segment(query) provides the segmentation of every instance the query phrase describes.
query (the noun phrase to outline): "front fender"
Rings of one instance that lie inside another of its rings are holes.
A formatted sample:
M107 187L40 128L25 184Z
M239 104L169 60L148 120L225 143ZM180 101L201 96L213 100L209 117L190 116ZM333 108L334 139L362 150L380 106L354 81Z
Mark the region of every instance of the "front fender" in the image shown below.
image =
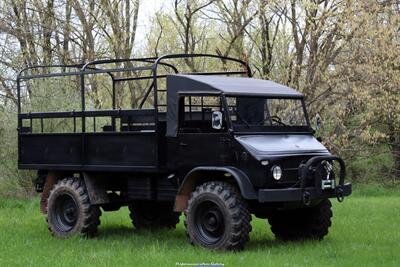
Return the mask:
M229 166L225 167L211 166L204 166L202 167L197 167L193 169L186 174L180 187L177 194L175 202L175 211L182 211L186 209L187 205L187 201L191 192L195 189L195 187L204 181L206 181L207 176L213 173L224 174L229 174L235 181L238 186L240 191L243 198L248 199L257 199L258 197L257 191L254 188L248 176L244 172L239 169L235 167Z
M194 185L196 184L190 181L193 179L197 180L200 175L206 172L218 172L229 173L233 177L237 184L241 192L242 196L246 199L257 199L257 193L252 184L248 176L244 172L237 168L230 166L226 167L206 166L204 167L197 167L191 170L185 177L178 191L178 194L185 193L189 193L192 191L188 192L185 189L189 183Z

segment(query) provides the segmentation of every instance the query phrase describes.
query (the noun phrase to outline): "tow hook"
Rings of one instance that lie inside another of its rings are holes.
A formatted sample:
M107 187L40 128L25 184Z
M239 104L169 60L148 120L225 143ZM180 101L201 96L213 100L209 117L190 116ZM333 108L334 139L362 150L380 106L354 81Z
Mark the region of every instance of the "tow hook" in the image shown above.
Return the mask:
M337 187L336 192L336 197L338 201L339 202L343 202L344 199L343 190L341 187Z

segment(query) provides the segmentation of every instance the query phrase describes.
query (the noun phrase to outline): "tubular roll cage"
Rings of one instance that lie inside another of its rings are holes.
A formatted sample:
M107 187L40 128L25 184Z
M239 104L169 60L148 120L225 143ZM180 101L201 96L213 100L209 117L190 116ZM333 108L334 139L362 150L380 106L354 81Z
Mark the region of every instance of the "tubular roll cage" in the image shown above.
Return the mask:
M85 117L90 116L123 115L121 114L130 115L129 110L116 110L116 91L115 87L116 83L120 82L136 80L146 80L153 79L142 100L138 108L141 109L152 91L154 96L154 108L156 112L154 113L156 130L157 130L158 118L158 107L163 105L158 105L158 92L167 90L158 90L157 81L158 78L166 78L167 74L157 74L159 64L160 65L170 68L174 74L180 73L177 67L172 64L164 62L163 61L171 59L208 58L220 59L224 66L228 61L238 63L243 66L243 70L232 70L212 72L196 72L182 73L180 74L203 75L246 75L252 78L251 70L247 62L237 59L229 57L210 54L170 54L157 57L133 58L125 59L108 59L92 61L84 64L62 65L42 65L26 67L19 72L16 80L17 86L18 116L18 129L22 128L22 119L42 118L57 118L82 117L82 132L85 132ZM81 111L75 112L49 112L21 113L21 81L26 81L41 78L65 77L68 76L80 76L81 102ZM85 98L85 75L94 74L100 74L103 73L108 74L112 81L112 110L86 111ZM76 68L80 71L49 73L24 75L27 71L37 69L45 69L47 68ZM97 68L96 65L101 65L115 63L134 63L132 62L150 63L150 66L112 68L106 69ZM152 75L148 76L128 77L116 78L112 73L123 72L137 72L147 70L152 71ZM115 122L113 119L113 127L115 127Z
M222 66L225 71L181 73L183 74L202 75L244 75L251 77L251 70L247 62L234 58L209 54L171 54L158 57L132 58L126 59L108 59L92 61L84 64L64 65L48 65L30 66L20 71L17 77L18 127L19 150L21 152L20 145L21 135L32 134L33 130L32 119L40 119L41 132L37 135L43 135L44 131L43 120L53 118L60 119L73 118L73 133L77 134L76 118L81 118L81 152L80 150L82 167L86 164L86 150L85 146L86 140L86 117L92 117L94 132L96 132L96 117L111 117L111 131L118 133L116 130L116 119L120 118L122 127L122 118L128 118L128 124L131 117L145 123L151 123L154 121L154 132L157 137L159 134L159 106L167 106L158 104L158 92L167 90L158 90L157 78L166 78L168 74L180 74L179 70L175 65L165 62L166 60L181 59L186 60L196 58L218 59L222 61ZM81 105L81 111L33 112L21 113L21 81L43 78L62 77L67 76L79 76L80 81ZM86 110L85 101L85 74L109 74L112 81L112 110ZM139 105L139 109L116 109L116 83L120 82L138 80L152 80L152 81L143 98ZM39 74L26 73L27 71L44 69L63 68L64 72L50 72ZM155 109L143 109L142 107L152 91L154 100L153 105ZM130 65L124 67L103 69L96 66L100 65L111 64L114 63L120 64L127 63ZM243 67L236 70L226 70L226 62L233 62L238 63ZM159 149L159 145L156 141L155 148L155 156L156 168L160 167L159 157L158 153ZM159 65L164 66L172 72L157 74ZM147 71L151 71L151 75L143 76L133 76L134 72ZM126 73L124 72L133 73L127 77L115 77L114 73ZM148 63L150 66L140 66L134 67L132 63ZM23 120L30 120L30 127L23 127ZM80 69L77 71L65 72L65 69ZM129 134L120 130L119 134ZM19 152L19 158L22 156ZM131 132L132 135L137 133Z

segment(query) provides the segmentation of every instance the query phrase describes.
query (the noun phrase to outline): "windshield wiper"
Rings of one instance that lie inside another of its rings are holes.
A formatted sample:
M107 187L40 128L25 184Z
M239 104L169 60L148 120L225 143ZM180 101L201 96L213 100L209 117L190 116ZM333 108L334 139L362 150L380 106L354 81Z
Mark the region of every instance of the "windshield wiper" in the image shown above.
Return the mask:
M276 116L271 116L270 118L272 121L277 123L283 126L288 126L287 124L283 123L280 117Z

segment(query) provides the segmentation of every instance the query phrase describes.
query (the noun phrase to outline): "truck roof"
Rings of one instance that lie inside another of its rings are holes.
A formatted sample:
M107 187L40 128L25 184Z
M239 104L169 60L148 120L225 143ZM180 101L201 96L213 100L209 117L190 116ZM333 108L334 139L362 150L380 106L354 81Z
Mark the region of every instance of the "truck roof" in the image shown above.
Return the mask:
M179 95L182 94L200 95L209 94L220 95L218 94L234 95L260 96L282 98L302 98L304 95L291 88L271 81L251 78L203 75L195 75L175 74L173 75L167 75L167 83L168 97L167 104L168 108L167 117L167 136L176 136L178 127L178 107Z
M304 95L295 90L284 85L279 84L272 81L252 78L219 76L203 75L194 75L176 74L167 76L168 91L172 93L171 91L175 91L182 94L186 93L191 94L202 94L207 93L212 94L239 95L248 95L274 97L300 98Z

